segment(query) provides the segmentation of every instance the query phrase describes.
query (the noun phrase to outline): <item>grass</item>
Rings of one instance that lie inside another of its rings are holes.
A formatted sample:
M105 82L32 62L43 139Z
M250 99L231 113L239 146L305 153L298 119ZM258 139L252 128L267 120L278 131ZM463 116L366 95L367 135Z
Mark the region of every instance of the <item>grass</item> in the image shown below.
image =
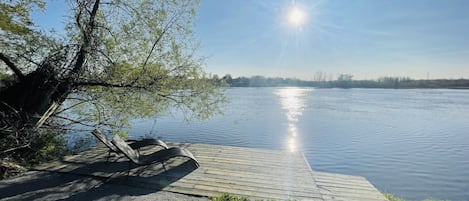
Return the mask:
M239 197L226 193L223 194L219 196L212 197L211 201L251 201L251 200L245 197Z
M397 197L392 194L388 193L385 193L384 196L390 201L408 201L410 200L406 200L402 198ZM426 199L422 201L451 201L449 200L442 200L430 199Z
M223 194L219 196L216 196L211 198L211 201L255 201L245 197L240 197L226 193ZM390 201L409 201L402 198L397 197L392 194L388 193L385 193L384 196ZM422 201L451 201L449 200L442 200L430 199L426 199ZM257 201L259 200L255 200Z
M393 195L389 193L385 193L384 196L390 201L405 201L404 199L396 197Z
M211 201L276 201L274 200L253 200L245 197L241 197L229 194L230 193L224 193L224 194L217 196L211 198ZM289 201L293 201L295 200L291 200Z

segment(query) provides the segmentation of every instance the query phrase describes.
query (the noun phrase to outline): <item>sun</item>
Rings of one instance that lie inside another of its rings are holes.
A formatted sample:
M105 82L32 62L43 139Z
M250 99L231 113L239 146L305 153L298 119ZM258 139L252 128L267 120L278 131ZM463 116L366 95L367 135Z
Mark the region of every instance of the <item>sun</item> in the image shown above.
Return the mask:
M298 7L291 7L288 13L288 20L290 24L296 27L302 26L305 22L306 18L306 15L304 11Z

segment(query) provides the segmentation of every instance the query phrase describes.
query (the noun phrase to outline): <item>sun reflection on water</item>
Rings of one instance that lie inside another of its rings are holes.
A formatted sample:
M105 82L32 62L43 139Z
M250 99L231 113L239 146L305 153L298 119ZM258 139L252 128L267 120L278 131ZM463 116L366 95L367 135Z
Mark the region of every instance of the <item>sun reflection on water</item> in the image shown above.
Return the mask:
M274 93L279 97L282 108L285 112L288 122L288 135L286 141L287 148L292 152L298 151L298 141L297 143L298 130L297 125L298 119L302 114L306 104L305 97L312 89L302 88L280 88Z

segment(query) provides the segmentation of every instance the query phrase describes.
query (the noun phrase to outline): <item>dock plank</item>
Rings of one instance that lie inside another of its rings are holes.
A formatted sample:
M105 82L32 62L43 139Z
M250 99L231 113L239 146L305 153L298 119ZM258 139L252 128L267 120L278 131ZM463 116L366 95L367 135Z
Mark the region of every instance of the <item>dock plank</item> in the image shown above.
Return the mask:
M363 177L348 175L329 173L314 171L312 173L314 177L320 191L326 201L361 201L365 200L370 201L388 201L370 182Z
M111 158L110 162L106 162L107 148L99 146L75 155L67 156L62 160L36 166L34 170L51 171L108 178L108 182L123 184L138 187L199 196L214 196L226 193L256 199L332 201L341 200L360 200L381 201L385 200L381 193L363 177L327 173L312 171L302 153L228 146L200 144L178 143L168 143L169 146L183 147L191 151L199 162L200 166L197 170L184 158L171 159L162 164L156 164L144 167L133 167L127 177L128 160L120 154ZM141 149L141 154L145 155L156 151L161 148Z

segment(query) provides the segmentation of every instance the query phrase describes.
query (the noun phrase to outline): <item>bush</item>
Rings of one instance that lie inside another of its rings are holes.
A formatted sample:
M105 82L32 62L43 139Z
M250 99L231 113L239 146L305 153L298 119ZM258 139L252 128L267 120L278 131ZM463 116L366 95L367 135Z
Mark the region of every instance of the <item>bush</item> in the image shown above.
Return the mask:
M57 129L35 129L30 126L18 123L18 119L21 118L12 113L0 112L0 179L16 174L25 170L24 166L30 166L42 162L59 158L60 157L67 153L67 148L64 140L62 131Z

